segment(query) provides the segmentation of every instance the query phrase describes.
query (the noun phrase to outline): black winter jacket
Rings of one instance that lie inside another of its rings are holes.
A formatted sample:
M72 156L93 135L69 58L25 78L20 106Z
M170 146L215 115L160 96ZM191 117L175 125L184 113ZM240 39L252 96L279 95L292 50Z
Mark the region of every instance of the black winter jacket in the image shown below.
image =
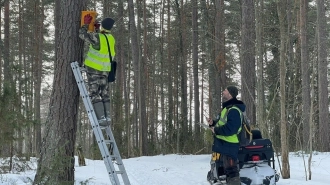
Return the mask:
M227 123L224 125L220 127L215 127L214 130L215 134L214 135L214 142L212 147L212 151L214 152L221 153L219 154L230 156L233 160L237 160L238 156L239 144L237 143L230 143L226 141L216 138L215 135L219 135L228 136L235 134L237 134L238 131L241 126L241 119L239 111L235 109L230 109L227 116ZM233 98L223 103L222 106L223 109L227 107L227 108L234 105L239 108L242 112L245 111L245 105L242 101L235 99L237 98ZM219 119L215 119L217 120L213 120L213 124L210 126L215 126L217 123Z

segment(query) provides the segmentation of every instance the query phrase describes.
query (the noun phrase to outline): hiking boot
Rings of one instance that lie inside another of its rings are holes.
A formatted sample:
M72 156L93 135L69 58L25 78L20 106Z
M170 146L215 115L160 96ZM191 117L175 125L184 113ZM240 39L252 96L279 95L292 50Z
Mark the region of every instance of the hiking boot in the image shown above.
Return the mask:
M238 176L234 177L232 177L227 179L227 185L241 185L240 177Z
M212 181L213 180L213 176L210 170L207 175L207 181Z
M110 106L110 101L107 101L103 103L104 107L106 121L110 123L111 120L110 115L111 117Z
M104 109L103 102L98 102L93 104L94 109L98 122L100 126L107 126L109 125L109 121L108 123L105 116L105 112Z

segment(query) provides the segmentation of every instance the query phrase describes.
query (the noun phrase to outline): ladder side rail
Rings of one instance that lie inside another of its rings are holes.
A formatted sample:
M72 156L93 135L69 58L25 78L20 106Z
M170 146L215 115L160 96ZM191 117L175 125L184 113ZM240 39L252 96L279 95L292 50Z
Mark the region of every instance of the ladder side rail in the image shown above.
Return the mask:
M106 131L107 135L112 142L113 146L113 154L116 158L116 162L117 160L119 170L122 172L122 178L124 182L125 185L130 185L130 182L126 171L118 148L115 140L111 129L110 130L110 126L106 128Z
M93 131L95 135L99 148L101 153L108 172L110 180L113 185L119 185L120 183L117 175L115 171L115 168L111 160L111 157L102 132L98 124L94 124L97 123L97 119L90 100L88 93L81 74L79 64L76 62L72 62L74 63L71 63L72 68L78 87L80 91L80 94L83 100L89 118L91 122Z
M125 185L130 185L130 182L126 171L120 154L119 150L117 145L110 125L111 125L112 119L110 119L110 123L109 126L107 126L105 130L108 137L107 139L110 139L112 146L111 145L108 147L112 147L112 153L115 158L116 163L118 166L120 173L121 171L122 178L124 182ZM111 116L110 114L109 116Z

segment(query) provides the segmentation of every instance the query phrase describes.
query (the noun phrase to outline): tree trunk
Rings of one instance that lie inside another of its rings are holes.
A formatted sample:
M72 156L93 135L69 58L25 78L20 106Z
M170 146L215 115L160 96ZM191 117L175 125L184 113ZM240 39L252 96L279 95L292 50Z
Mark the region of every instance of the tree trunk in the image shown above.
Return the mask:
M142 126L141 134L142 136L141 144L142 142L142 155L149 155L148 146L148 141L147 137L148 133L148 119L146 111L146 106L147 98L149 98L147 95L148 87L146 81L147 83L147 74L146 76L147 70L146 65L148 64L147 60L147 56L149 56L146 43L147 41L146 35L147 30L147 26L146 13L144 9L143 13L144 13L143 17L144 21L143 20L144 28L144 34L145 38L144 41L143 54L144 54L142 59L139 63L139 78L140 76L139 91L140 95L139 99L139 103L140 107L139 106L140 114L140 123ZM144 1L144 5L146 4L145 0Z
M188 46L187 39L187 25L186 10L182 7L184 7L184 2L185 1L181 0L181 8L182 12L181 17L181 34L182 40L180 45L181 55L181 59L180 63L181 67L179 72L181 81L178 88L181 90L180 95L181 104L180 108L179 119L179 123L181 126L181 131L180 143L182 143L181 150L183 153L187 148L188 144L187 143L189 139L184 139L190 137L186 135L186 134L188 130L188 121L187 117L188 113L188 104L187 106L188 99L187 92L188 94L187 86L188 88L187 71L187 50Z
M328 131L329 131L329 121L328 104L329 100L328 95L328 90L327 67L328 63L327 58L327 41L326 36L327 38L326 26L325 5L324 0L317 0L317 24L318 58L318 95L319 99L318 103L319 113L318 142L317 151L329 151L330 149L329 143L330 139Z
M313 108L314 107L312 98L310 104L311 104L310 111L310 116L308 121L309 123L309 128L310 132L308 136L309 137L308 141L307 152L309 154L308 161L308 170L307 168L308 174L308 178L306 175L306 179L311 180L312 174L312 169L311 163L313 151L313 137L314 133L313 126L314 128L313 117L313 112L315 112ZM313 96L315 95L313 85L311 88L311 97L315 97ZM314 70L312 70L312 78L313 80L315 75Z
M14 133L13 130L13 117L11 116L13 108L13 104L15 85L13 85L12 72L11 67L12 69L12 64L10 60L10 38L9 25L10 21L9 16L9 0L4 0L4 40L3 47L4 45L3 54L3 84L2 89L3 93L1 94L1 109L0 113L2 113L1 118L3 126L1 126L0 137L1 141L0 156L10 156L10 151Z
M286 91L285 87L286 87L285 83L286 75L286 46L285 48L287 35L286 26L287 22L286 21L286 0L279 0L277 6L279 18L280 26L280 38L281 42L280 49L280 89L281 123L281 147L282 165L282 169L281 173L284 180L290 178L290 170L288 154L287 130L286 111Z
M82 62L83 50L83 43L78 36L78 31L80 27L80 15L85 6L85 1L79 0L73 1L55 1L56 11L55 15L56 25L55 34L56 46L54 78L48 118L46 122L46 129L41 148L41 151L34 183L40 185L46 184L65 185L74 185L74 158L78 111L79 95L78 89L70 65L71 62L76 61Z
M165 56L164 49L165 41L164 36L165 38L165 33L164 29L161 29L161 34L160 32L161 37L160 44L160 69L161 67L159 74L160 72L160 79L163 83L160 84L160 96L161 104L160 102L161 118L161 138L160 136L161 142L161 148L160 152L162 153L166 153L167 149L166 144L165 128L166 130L165 118L166 114L165 109L165 94L164 96L165 91L164 87L165 87L165 74L166 69L165 68L165 64L164 59L165 61ZM165 17L164 15L166 10L165 9L165 2L164 0L162 7L163 7L161 10L161 20L160 27L164 28Z
M168 79L167 83L168 93L168 107L167 118L168 116L167 125L167 142L170 149L172 149L171 153L175 153L174 147L172 146L171 146L174 140L173 138L174 136L174 123L173 119L174 115L174 98L173 85L174 67L174 61L172 58L170 47L168 47L167 50L167 59L166 66ZM170 46L172 44L171 41L172 34L173 34L171 30L171 16L170 18L171 12L171 0L167 0L167 28L167 42L166 44Z
M226 71L225 50L225 15L225 9L224 0L219 0L215 2L215 3L217 11L216 10L215 31L215 54L216 58L215 59L215 63L216 71L219 76L219 83L215 86L217 87L218 91L220 91L218 96L222 95L221 91L228 85L227 82ZM220 84L220 89L218 85L218 84ZM221 103L221 98L220 101ZM216 104L219 105L221 104Z
M201 31L200 38L200 48L207 53L201 55L202 71L202 86L201 88L203 93L201 93L201 117L202 123L207 120L205 119L208 118L213 118L211 112L216 113L216 109L212 109L213 105L212 106L211 98L208 98L209 101L208 101L206 105L204 98L207 99L207 95L208 96L211 97L211 89L215 89L215 88L211 86L211 79L209 79L205 84L205 80L208 77L206 76L211 77L212 66L213 60L209 60L209 58L213 59L213 53L212 46L213 42L211 38L211 34L213 29L213 21L210 17L209 11L209 7L205 0L201 0L200 3L201 7L200 22L201 26L200 27L207 32L203 35ZM203 141L207 144L208 144L206 152L209 152L211 149L210 144L211 146L211 142L207 142L207 138ZM212 134L209 132L205 131L204 134L209 136ZM209 112L206 112L205 109L208 105L208 108ZM208 92L206 96L206 93L209 89L209 94ZM197 140L201 138L199 138L194 139ZM207 61L211 61L212 62L207 62Z
M208 117L213 118L218 115L221 110L220 106L222 102L221 98L222 94L222 90L227 86L223 81L225 80L220 77L224 74L224 70L223 70L225 62L224 59L224 30L223 26L224 18L224 0L215 1L215 9L216 13L214 22L215 22L214 32L213 43L214 50L211 54L211 58L213 59L214 63L210 63L209 70L209 82L210 86L209 91L210 96L209 97L210 111ZM220 88L219 86L220 83Z
M19 2L18 7L19 11L18 20L18 41L19 39L18 46L18 65L22 67L21 68L18 72L18 81L21 82L22 82L24 78L23 75L23 70L27 70L23 68L23 50L22 43L24 42L23 39L23 29L22 24L23 14L22 10L23 4L22 2ZM23 138L18 140L17 151L18 155L22 155L23 151L23 141L24 135L23 133L24 131L21 123L20 126L17 131L17 137L19 138ZM23 84L25 83L19 83L18 86L18 94L19 100L18 106L21 107L23 107L23 92ZM22 110L20 107L20 112L24 115L24 110ZM2 68L0 63L0 72ZM1 58L0 56L0 60L1 62ZM27 138L30 139L31 141L31 138ZM0 85L1 87L1 82ZM28 157L27 160L29 159ZM1 40L0 42L1 44ZM0 49L1 51L1 47ZM0 75L1 77L1 73ZM1 91L0 93L1 95Z
M264 82L264 69L263 71L264 66L263 57L264 53L263 34L263 29L264 21L263 23L264 9L264 1L262 0L256 0L256 22L257 20L256 29L256 36L257 66L257 100L256 111L257 115L256 116L257 118L255 123L260 127L260 129L264 136L268 137L268 129L265 118L266 118L265 113L266 115L265 106L265 98L264 91L265 93Z
M255 123L256 118L255 113L255 84L256 79L255 62L255 24L254 1L242 1L242 33L241 37L242 41L240 54L241 52L241 80L242 88L241 93L242 99L246 105L246 109L247 115L250 119L251 123Z
M310 101L310 65L308 57L307 38L307 0L301 0L300 3L300 30L301 52L301 67L302 89L302 119L301 121L303 126L302 145L302 149L306 151L309 145L309 126L310 106L311 108Z
M0 87L1 87L3 82L2 79L2 71L3 65L2 58L2 54L0 54ZM2 25L2 13L1 9L2 11L1 5L0 8L0 25ZM2 45L0 45L0 51L3 51L4 47L3 49ZM2 26L0 26L0 33L2 33ZM0 37L0 43L2 43L2 37ZM0 94L2 94L2 88L0 88ZM0 150L0 154L1 156L1 152ZM0 133L1 135L1 130Z
M34 34L35 42L34 49L35 47L34 54L34 60L35 64L34 71L34 90L35 94L34 103L34 113L35 111L34 117L35 123L34 127L35 141L34 146L35 144L35 149L34 153L39 157L40 148L41 144L41 137L40 104L41 89L42 67L42 59L43 31L43 22L44 18L43 5L38 2L35 5L35 19L34 17L35 23L35 27Z
M140 117L140 124L142 124L142 155L149 155L148 146L148 125L149 121L148 121L146 104L147 100L148 97L146 92L148 92L147 74L147 70L146 65L148 65L147 58L147 57L149 55L146 44L144 48L143 47L143 52L144 54L143 58L139 63L140 82L139 86L140 98L139 102L141 114ZM146 34L147 22L146 17L144 21L145 34ZM144 43L148 40L146 39Z
M193 80L194 96L193 94L194 100L194 121L197 123L201 123L200 112L199 88L199 78L198 67L199 69L198 62L198 48L199 44L198 39L198 11L197 13L198 7L197 0L193 0L192 3L192 31L193 29L192 36L192 47L193 73ZM198 124L194 124L195 130L195 136L196 140L195 144L197 144L196 148L197 147L201 147L201 146L198 141L200 140L201 134L201 128Z
M124 131L127 134L122 136L123 144L125 146L125 150L121 151L126 153L125 156L129 157L131 148L131 140L132 140L130 127L131 127L130 115L129 110L129 101L124 101L129 99L129 93L128 95L129 90L126 79L129 79L125 71L131 71L127 64L126 51L124 47L126 41L126 37L123 33L125 29L125 24L118 24L115 31L116 37L116 59L118 63L117 72L117 79L114 87L117 92L117 97L114 101L118 98L120 99L120 105L118 102L118 106L122 106L122 108L117 108L121 115L118 121L123 125ZM124 17L124 12L123 1L119 1L117 9L118 13L118 17ZM128 68L128 70L125 69Z
M134 71L135 80L134 82L134 86L136 90L136 95L138 104L138 122L139 127L137 127L139 130L139 140L138 138L139 143L140 155L143 155L145 151L145 147L146 141L144 141L145 135L143 128L143 124L147 124L146 121L145 114L146 113L141 110L143 106L141 105L141 101L145 101L145 100L141 98L141 94L140 94L142 89L141 85L141 74L144 72L139 70L143 68L141 68L141 66L139 63L140 58L139 49L138 38L138 34L135 21L135 17L133 0L128 0L129 20L129 26L131 42L132 56Z

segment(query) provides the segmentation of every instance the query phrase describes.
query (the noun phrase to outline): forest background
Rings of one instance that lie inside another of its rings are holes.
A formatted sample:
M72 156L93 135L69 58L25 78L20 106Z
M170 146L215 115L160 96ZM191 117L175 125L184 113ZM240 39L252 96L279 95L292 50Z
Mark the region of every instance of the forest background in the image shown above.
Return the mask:
M215 117L221 110L221 93L226 86L234 84L240 88L240 98L247 104L247 114L254 126L262 131L263 136L272 140L276 152L282 155L282 178L290 177L288 152L302 150L310 153L314 150L321 151L329 151L329 112L328 71L329 19L328 0L227 1L221 0L143 0L139 1L103 0L74 0L68 1L52 0L0 0L0 52L0 156L36 156L40 158L37 176L52 168L65 169L51 173L51 179L71 181L73 177L72 160L78 146L82 148L85 158L100 159L100 155L83 105L80 100L79 93L70 65L74 60L82 64L84 55L84 42L78 37L81 10L96 10L101 17L113 17L116 21L112 33L116 39L116 59L118 63L117 80L111 85L112 109L112 127L122 158L170 153L201 154L211 152L212 138L211 132L199 125L205 122L205 117ZM10 170L10 166L2 169L4 171Z

